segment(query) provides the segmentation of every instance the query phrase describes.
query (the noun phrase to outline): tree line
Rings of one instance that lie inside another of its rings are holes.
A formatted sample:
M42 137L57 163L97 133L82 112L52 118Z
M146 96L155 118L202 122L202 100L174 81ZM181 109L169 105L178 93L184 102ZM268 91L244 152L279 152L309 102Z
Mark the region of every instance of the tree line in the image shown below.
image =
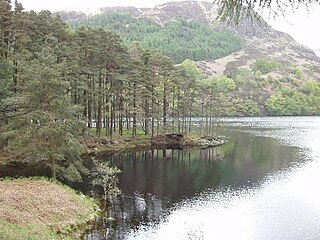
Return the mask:
M143 48L138 41L127 46L116 33L104 29L82 28L73 30L58 17L53 17L49 11L35 12L25 12L21 4L15 1L13 9L10 0L0 0L0 85L0 117L1 145L11 159L46 162L53 168L53 177L70 176L74 179L80 179L80 173L86 171L81 164L81 155L84 149L79 142L79 137L87 136L93 133L100 137L105 136L110 138L130 133L134 138L139 131L153 138L158 134L174 131L186 132L191 130L191 118L197 110L196 99L199 95L194 83L201 77L193 61L187 60L181 65L175 66L170 58L161 53Z

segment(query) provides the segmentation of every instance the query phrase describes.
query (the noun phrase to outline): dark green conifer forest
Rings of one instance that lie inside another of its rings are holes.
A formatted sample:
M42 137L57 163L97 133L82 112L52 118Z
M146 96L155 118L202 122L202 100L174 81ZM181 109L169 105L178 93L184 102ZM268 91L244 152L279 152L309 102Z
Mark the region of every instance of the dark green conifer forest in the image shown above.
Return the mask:
M68 21L69 25L76 29L80 27L105 28L116 32L123 38L125 43L130 43L134 41L139 41L144 48L156 50L170 57L174 63L181 63L186 59L190 59L195 61L202 60L211 60L223 57L242 48L244 45L241 39L231 32L224 30L214 30L203 23L183 19L176 21L166 22L163 27L150 19L138 19L133 17L130 13L124 12L107 13L96 15L95 16Z

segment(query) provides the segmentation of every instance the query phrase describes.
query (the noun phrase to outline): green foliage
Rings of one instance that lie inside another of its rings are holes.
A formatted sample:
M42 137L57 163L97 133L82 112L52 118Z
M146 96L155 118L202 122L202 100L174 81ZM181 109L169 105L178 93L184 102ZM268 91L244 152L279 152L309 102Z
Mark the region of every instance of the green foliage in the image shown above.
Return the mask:
M238 68L235 74L234 78L236 83L239 84L244 84L249 80L247 79L251 79L253 78L253 74L251 70L244 68Z
M262 72L259 70L258 69L255 73L255 78L258 80L260 80L262 75Z
M236 86L236 85L233 79L229 78L226 76L223 76L216 78L216 85L218 90L223 92L227 92L235 90Z
M257 116L260 114L260 110L258 104L254 101L250 99L246 98L246 99L235 98L232 102L236 110L236 115L239 116Z
M313 65L309 64L304 64L304 68L305 66L307 68L307 72L309 77L313 75L314 73L314 69Z
M315 81L306 81L302 87L303 91L308 94L311 94L316 96L320 96L320 83Z
M208 60L217 59L228 55L233 52L243 48L244 45L240 38L230 32L223 30L216 31L202 23L193 21L181 20L169 22L162 27L149 19L140 19L134 18L128 13L106 13L84 19L69 21L69 24L74 28L78 28L82 26L98 28L105 28L116 32L123 37L126 43L129 44L134 41L139 41L146 48L155 49L168 56L176 63L181 63L186 59L190 59L195 61L202 60Z
M267 78L262 80L261 83L261 87L265 88L266 87L272 85L274 82L274 80L272 76L268 75Z
M272 60L271 61L263 59L257 59L255 63L253 69L257 75L258 70L261 74L263 74L264 75L269 73L280 68L281 67L280 63L277 62Z
M201 60L219 58L243 47L241 40L229 32L213 30L201 23L183 20L168 23L161 27L151 20L134 18L128 13L120 13L105 14L70 23L75 28L74 32L60 19L52 17L50 12L23 12L20 7L13 12L10 5L1 5L0 17L6 24L0 24L0 110L2 147L18 160L44 162L51 166L55 177L67 178L73 181L79 181L82 174L88 172L82 165L81 155L84 151L83 145L89 148L101 148L110 144L117 135L126 136L130 133L134 137L142 133L152 138L158 133L176 130L188 132L191 128L190 116L205 116L232 115L251 116L259 114L268 95L277 86L285 86L284 81L295 82L287 78L279 81L268 76L267 80L262 80L262 75L280 68L280 64L274 61L257 59L253 72L248 69L238 69L232 64L232 77L223 76L204 80L193 60ZM266 104L270 114L318 114L319 88L317 84L307 82L301 91L280 89L269 98ZM86 127L95 129L96 137L86 138L80 143L78 137L90 132ZM104 28L116 31L123 36L124 40L116 33ZM268 87L268 92L263 90L261 86ZM95 28L79 27L83 25ZM181 61L180 65L173 64ZM296 76L301 75L296 71Z
M256 65L259 69L254 72L254 74L249 70L240 68L236 71L233 78L237 84L239 91L226 91L224 87L218 87L216 80L212 81L212 79L203 81L207 89L211 88L209 82L215 86L214 93L217 97L216 98L215 106L220 106L215 108L219 115L226 116L255 116L259 115L267 110L267 114L272 115L287 115L291 116L296 115L319 115L319 104L320 89L319 82L315 81L307 81L301 86L301 80L290 77L291 75L281 77L280 79L274 78L268 74L267 77L261 77L263 68L267 72L273 69L278 69L280 65L273 61L258 60ZM297 77L301 71L291 67L287 69L291 73L297 73Z
M274 82L273 81L273 77L269 75L268 74L267 81L270 83Z
M8 96L9 92L10 83L9 80L11 76L10 62L2 60L0 62L0 101L4 99Z
M198 68L197 67L195 62L189 59L185 59L187 60L184 60L180 66L181 66L182 71L184 71L184 74L187 78L192 79L196 81L201 79L201 74Z
M110 200L115 197L119 195L121 192L117 185L118 183L118 178L117 176L121 171L115 167L111 167L109 163L110 162L102 162L94 161L94 167L91 171L90 175L91 177L91 183L95 186L99 186L103 188L104 195L104 199L105 201Z
M307 106L306 105L307 111L305 114L311 115L315 115L319 116L320 114L320 97L319 95L315 95L311 94L306 96Z
M320 104L320 84L315 81L306 81L302 88L302 92L296 89L288 88L278 88L267 100L265 104L267 109L271 115L319 115L320 111L319 102Z
M255 80L251 80L250 82L250 86L255 89L258 88L258 84Z
M293 78L289 76L283 76L285 77L281 77L279 80L280 82L287 83L293 83Z
M298 67L294 67L292 70L292 72L295 76L295 77L300 79L304 77L303 76L302 72Z
M286 88L280 88L268 98L265 104L270 114L275 115L285 115L289 116L296 115L301 115L305 113L306 111L307 104L305 96L301 93L294 89Z
M4 103L4 100L10 96L10 89L12 82L10 82L10 74L11 76L10 66L9 62L5 61L0 59L0 126L6 119L6 111L7 113L6 107Z
M76 137L81 130L82 123L74 117L78 114L77 109L71 104L66 92L69 87L69 83L64 78L67 70L65 62L57 63L57 57L53 49L57 46L58 40L53 37L48 37L46 46L39 52L34 53L37 57L28 62L28 67L24 72L25 84L20 86L21 91L12 98L6 100L8 106L13 101L17 103L15 111L12 112L14 119L6 128L7 132L6 136L9 140L8 150L14 153L18 153L26 159L38 162L43 161L50 165L52 169L54 178L61 173L69 173L63 170L64 166L69 168L70 164L79 165L82 148ZM21 113L17 115L18 105ZM65 175L59 177L69 177Z
M134 41L138 41L144 36L159 31L162 27L148 18L142 19L133 18L130 13L126 12L119 12L117 13L105 13L98 15L93 16L78 20L71 20L67 22L73 29L77 29L82 27L95 28L104 28L116 32L126 39L126 43L129 44Z

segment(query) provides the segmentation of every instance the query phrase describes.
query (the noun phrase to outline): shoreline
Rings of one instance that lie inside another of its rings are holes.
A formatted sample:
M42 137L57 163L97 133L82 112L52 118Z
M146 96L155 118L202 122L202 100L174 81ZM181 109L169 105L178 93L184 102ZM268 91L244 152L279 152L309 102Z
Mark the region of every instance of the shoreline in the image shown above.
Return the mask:
M81 227L85 224L91 221L98 212L99 208L94 200L76 192L75 190L57 181L39 177L30 177L32 178L10 179L0 179L0 190L3 194L0 197L1 206L0 207L0 238L11 240L22 239L27 236L29 240L65 239L74 239L75 236L79 237L81 233ZM113 155L133 151L139 151L157 149L193 149L197 148L202 149L219 146L226 142L226 138L198 135L170 134L156 136L153 140L145 136L141 136L136 138L128 137L110 141L102 138L89 138L83 143L87 151L86 156L96 156ZM40 194L43 192L47 193L44 195ZM37 212L32 210L37 208Z
M178 150L197 149L195 148L203 149L212 147L216 147L224 144L227 142L226 137L216 136L212 136L189 134L181 134L172 133L168 134L160 135L154 137L154 139L150 139L152 138L147 136L131 137L121 137L117 136L112 141L106 138L90 137L86 139L82 139L81 142L85 147L87 155L113 155L126 152L132 152L159 149L180 149Z
M219 136L210 136L191 134L167 134L165 135L158 135L153 140L148 136L140 135L135 138L129 137L122 137L116 136L111 140L104 137L99 138L97 137L89 137L81 140L81 143L84 147L85 151L82 155L83 160L88 160L92 158L106 158L126 153L153 150L162 150L167 149L180 150L203 149L220 146L227 143L227 138ZM51 172L50 168L46 164L41 162L36 164L30 165L28 162L21 160L6 158L4 161L0 162L0 178L12 178L16 176L36 177L39 176L50 177ZM32 166L32 171L30 172L30 166Z
M151 150L176 149L179 150L197 149L202 149L219 146L225 144L227 141L227 137L221 136L212 136L197 134L175 133L166 134L155 136L152 140L151 136L139 135L137 137L127 136L122 136L116 135L111 138L107 137L98 137L94 136L86 137L81 137L79 141L84 148L84 151L82 157L101 155L114 155L127 152L133 152ZM21 159L12 159L12 157L6 155L4 151L0 151L0 165L7 165L16 163L25 164L27 163Z

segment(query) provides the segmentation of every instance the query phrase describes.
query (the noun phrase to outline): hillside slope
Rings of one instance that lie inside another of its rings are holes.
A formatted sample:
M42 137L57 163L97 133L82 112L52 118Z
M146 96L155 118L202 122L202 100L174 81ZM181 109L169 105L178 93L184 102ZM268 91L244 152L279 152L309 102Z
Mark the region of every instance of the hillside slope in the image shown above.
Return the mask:
M242 20L238 25L232 24L228 24L216 21L218 14L218 8L209 2L203 1L190 1L174 2L174 1L159 5L153 8L117 7L106 7L99 10L100 14L84 18L82 14L73 12L69 15L62 12L58 13L73 26L92 26L113 28L124 36L125 32L119 28L127 28L127 35L134 35L134 30L138 31L142 29L133 29L131 32L130 28L137 27L137 22L141 25L147 22L152 25L152 29L145 30L140 36L142 40L148 33L157 31L168 23L176 22L180 20L187 20L186 23L191 21L204 24L216 31L223 31L227 30L235 34L243 40L245 44L245 48L238 52L233 59L232 55L227 57L229 62L238 62L239 58L242 62L233 65L240 67L250 64L250 59L267 58L279 61L284 64L296 64L301 65L306 64L319 65L320 60L312 50L295 42L288 34L274 30L262 19L260 21L256 20L246 19ZM219 65L227 59L218 60ZM133 41L138 39L136 37L128 38ZM197 25L198 28L204 25ZM175 32L171 30L171 35ZM243 60L247 59L246 64ZM177 41L177 38L172 41Z
M150 8L150 11L140 12L139 9L131 8L115 8L102 9L103 13L85 18L79 17L79 20L71 19L67 22L75 29L82 27L103 28L113 31L119 34L127 44L137 41L141 43L143 47L150 49L155 49L170 57L176 63L180 63L187 59L191 59L196 61L201 60L208 60L217 59L228 55L235 51L242 49L244 45L240 37L225 28L218 29L214 29L203 19L195 18L188 18L187 15L178 14L175 18L169 18L170 15L174 16L173 13L164 13L159 16L156 15L158 11L153 12ZM61 14L65 17L68 16L72 18L77 15L75 13L69 14ZM168 11L173 8L169 6Z
M127 29L126 39L132 41L137 40L143 42L157 43L153 47L176 59L177 64L187 58L193 59L206 78L214 78L226 76L232 79L236 83L236 88L224 93L217 103L222 108L218 115L287 115L320 114L320 102L319 84L320 74L320 60L311 49L299 44L287 34L273 29L263 20L243 19L238 25L225 23L216 21L218 8L210 3L202 1L186 1L184 2L170 2L151 8L140 9L132 7L109 7L100 9L100 15L74 20L68 20L70 25L78 27L82 25L87 26L108 27L113 26L113 30L117 30L121 34L121 27ZM205 39L211 33L204 31L200 31L202 35L195 41L196 36L185 30L193 25L195 26L193 30L210 29L215 33L229 33L216 45ZM243 111L239 113L234 107L237 103L243 104L246 100L258 107L260 111ZM198 54L182 54L189 49L197 49ZM137 28L141 30L145 25L145 32L138 32L139 38L131 37L137 34ZM124 16L130 21L123 26ZM183 36L184 29L187 36L192 36L191 40ZM225 51L224 44L227 40L228 51ZM110 24L110 16L113 16L112 21L116 21ZM211 51L218 54L204 54ZM201 42L207 42L204 47ZM114 16L119 18L117 23ZM175 27L180 24L181 29ZM156 39L163 39L163 43ZM145 48L152 45L145 44ZM158 34L162 31L167 34ZM103 19L105 25L100 23ZM230 104L234 106L229 110ZM237 38L241 39L241 45ZM303 105L309 105L306 109ZM190 44L185 46L184 42ZM163 46L167 47L166 52ZM238 48L233 46L238 44ZM278 106L279 101L282 105Z

